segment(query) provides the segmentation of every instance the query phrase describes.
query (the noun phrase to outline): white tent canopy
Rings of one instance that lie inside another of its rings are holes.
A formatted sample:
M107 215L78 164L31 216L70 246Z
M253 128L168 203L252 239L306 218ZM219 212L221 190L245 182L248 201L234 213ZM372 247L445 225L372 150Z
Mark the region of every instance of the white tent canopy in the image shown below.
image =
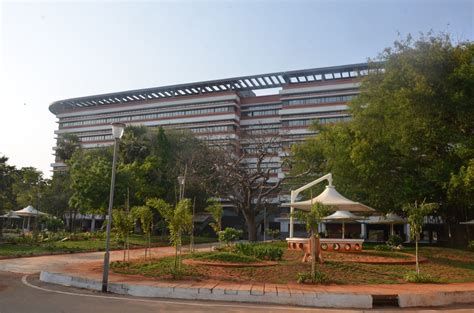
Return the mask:
M342 237L344 240L345 236L345 222L353 221L357 221L361 219L361 217L347 211L341 211L339 210L328 216L323 218L324 221L337 221L342 222Z
M12 212L19 216L24 217L23 222L23 230L25 230L29 231L30 229L30 218L32 217L36 217L49 214L41 212L34 208L30 205L20 210L14 211ZM26 217L28 218L26 228L25 227L25 223Z
M360 220L362 218L352 213L351 212L339 210L328 216L323 218L323 220L325 220L350 221Z
M459 224L468 225L474 225L474 220L470 220L472 221L462 222Z
M288 206L299 209L309 211L314 203L322 203L322 204L334 207L336 211L337 210L355 212L375 212L376 210L365 205L361 203L350 200L341 195L335 188L333 185L327 185L322 193L316 197L312 199L304 201L297 202L286 204Z
M407 220L394 213L389 213L384 216L372 216L365 220L366 221L360 221L369 224L386 224L390 225L390 234L394 236L394 225L397 224L406 224Z
M394 213L389 213L384 216L372 216L365 220L364 223L371 224L403 224L407 223L407 220Z
M0 218L11 219L18 219L21 217L19 216L12 211L11 211L5 214L0 216Z
M13 211L16 215L26 217L32 217L40 215L47 215L47 213L40 212L30 205L20 210L14 211Z
M309 211L314 203L321 203L333 207L336 212L338 210L356 212L376 212L376 210L358 202L355 202L346 198L336 191L336 190L332 183L332 174L329 173L295 190L291 190L291 196L290 194L291 203L282 205L290 206L290 224L289 235L291 239L294 234L294 220L293 213L295 208L303 210ZM329 181L328 184L323 192L315 198L309 200L297 202L296 200L299 193L312 187L325 180Z

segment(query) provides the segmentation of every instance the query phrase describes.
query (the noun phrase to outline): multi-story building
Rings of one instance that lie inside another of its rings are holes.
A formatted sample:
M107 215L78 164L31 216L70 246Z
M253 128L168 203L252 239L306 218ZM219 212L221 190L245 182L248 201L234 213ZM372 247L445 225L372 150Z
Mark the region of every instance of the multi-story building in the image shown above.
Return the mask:
M92 148L113 144L110 123L119 121L131 125L160 126L165 128L188 129L198 137L212 144L225 142L246 149L252 149L252 143L247 138L274 135L282 145L287 147L302 140L312 133L308 127L316 120L323 124L344 121L349 118L347 102L357 95L361 77L367 73L368 69L367 63L273 73L145 89L118 92L56 101L49 106L50 110L58 119L59 128L54 132L59 137L67 133L77 134L83 148ZM267 160L266 167L275 168L274 174L276 180L279 173L281 151L275 151L275 156ZM57 170L66 166L57 156L52 170ZM272 94L259 96L255 94L265 89ZM248 165L252 168L252 160L248 159Z
M110 123L121 122L130 125L161 126L165 128L188 129L199 138L207 141L210 145L221 144L231 145L249 152L249 157L244 160L250 169L256 167L256 159L251 156L256 140L271 136L276 148L264 160L262 167L270 169L271 181L275 182L284 176L281 163L287 148L313 134L309 127L315 120L322 124L340 122L350 119L347 102L358 95L361 77L368 73L368 65L363 63L340 66L256 75L177 85L119 92L56 101L50 105L50 110L58 119L59 128L55 132L58 138L67 133L77 134L83 148L94 148L113 144ZM227 210L224 217L233 225L239 220L232 210ZM57 157L52 166L54 171L63 169L66 165ZM274 197L272 202L279 202L278 197ZM258 95L264 90L265 95Z

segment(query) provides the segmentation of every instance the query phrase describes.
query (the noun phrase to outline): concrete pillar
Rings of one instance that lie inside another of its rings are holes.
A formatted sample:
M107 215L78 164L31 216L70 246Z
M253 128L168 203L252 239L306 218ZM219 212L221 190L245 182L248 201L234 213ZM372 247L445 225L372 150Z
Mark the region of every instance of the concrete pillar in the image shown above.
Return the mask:
M367 224L363 223L361 225L361 238L366 239L367 239Z
M411 241L410 234L411 236L410 232L410 228L409 224L405 224L404 227L405 225L406 242L410 242Z
M92 215L91 226L91 232L95 232L95 215Z
M321 226L321 232L326 232L326 223L322 223L320 224Z

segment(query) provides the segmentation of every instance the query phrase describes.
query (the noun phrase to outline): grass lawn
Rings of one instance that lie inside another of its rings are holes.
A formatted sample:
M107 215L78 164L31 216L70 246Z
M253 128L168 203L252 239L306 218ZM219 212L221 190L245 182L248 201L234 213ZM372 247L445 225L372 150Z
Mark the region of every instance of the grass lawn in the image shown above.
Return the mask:
M221 252L219 253L202 253L191 256L193 259L205 261L230 262L228 263L249 263L260 262L261 260L248 256L234 253L226 252Z
M93 238L85 240L76 240L46 242L26 244L20 243L0 243L0 258L5 257L18 257L40 255L59 253L105 251L105 239L91 239ZM130 248L141 248L146 246L146 240L143 236L133 234L130 239ZM152 247L168 246L170 245L167 237L153 236L151 239L151 243ZM195 244L202 243L215 242L216 238L200 237L195 237L194 240ZM115 250L123 248L122 244L118 244L112 237L111 244L111 248ZM185 237L183 241L184 244L189 244L189 237Z
M283 258L277 266L265 267L250 267L228 268L199 265L189 265L183 264L181 278L193 280L215 280L241 282L292 283L296 282L297 273L310 272L310 263L301 263L302 252L286 250L286 243L275 243L281 247L285 247ZM404 277L406 273L415 270L415 265L371 264L344 262L345 257L350 258L349 254L333 252L324 252L325 263L319 267L329 278L329 283L338 284L394 284L405 283ZM474 252L437 247L422 247L419 254L428 258L428 262L420 265L422 273L430 275L438 279L440 283L457 282L474 282ZM120 273L146 276L155 279L166 280L173 279L177 275L170 275L174 257L167 257L158 260L138 261L124 264L118 263L113 266L113 270ZM377 257L388 257L398 259L410 258L410 256L401 255L388 251L370 251L365 254ZM401 252L414 255L414 251L409 248ZM184 258L193 257L187 254Z

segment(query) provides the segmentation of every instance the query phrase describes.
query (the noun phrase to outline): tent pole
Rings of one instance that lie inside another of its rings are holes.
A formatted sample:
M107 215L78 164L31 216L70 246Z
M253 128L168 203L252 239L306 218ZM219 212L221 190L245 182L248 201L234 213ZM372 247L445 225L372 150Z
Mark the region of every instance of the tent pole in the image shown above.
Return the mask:
M294 216L293 218L294 211L294 207L290 207L290 222L289 237L292 238L293 238L294 234ZM291 203L294 203L295 199L296 199L295 192L296 191L291 190Z

